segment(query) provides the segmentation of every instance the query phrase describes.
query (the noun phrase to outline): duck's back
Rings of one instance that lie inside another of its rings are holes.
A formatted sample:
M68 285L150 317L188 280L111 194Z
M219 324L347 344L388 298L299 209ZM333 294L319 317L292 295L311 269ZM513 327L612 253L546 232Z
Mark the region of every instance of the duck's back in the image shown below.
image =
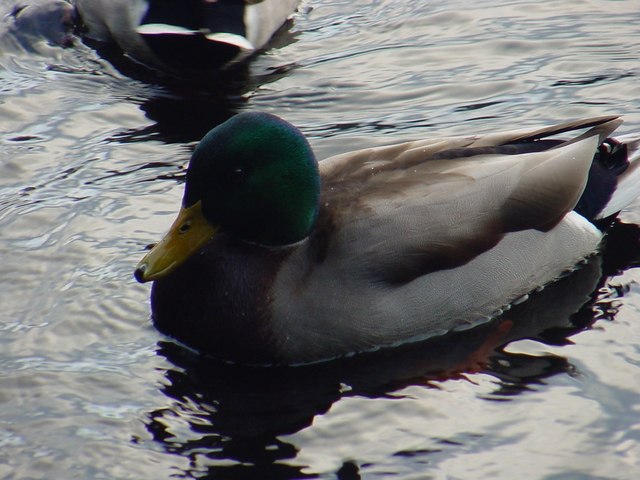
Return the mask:
M303 249L298 247L276 277L272 308L275 328L292 358L324 358L338 355L349 349L356 351L422 338L483 322L499 314L509 303L557 278L596 250L602 234L590 221L572 211L582 192L600 136L596 134L564 147L525 155L507 155L488 152L444 159L438 145L407 145L361 152L349 159L342 157L320 164L324 184L318 227Z

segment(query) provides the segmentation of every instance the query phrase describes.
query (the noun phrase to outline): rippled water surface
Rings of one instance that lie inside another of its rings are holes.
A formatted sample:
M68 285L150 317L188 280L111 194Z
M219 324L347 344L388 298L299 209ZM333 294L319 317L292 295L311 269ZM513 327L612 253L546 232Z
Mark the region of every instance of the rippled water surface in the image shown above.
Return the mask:
M203 477L221 479L375 478L628 479L640 476L640 306L638 229L640 202L631 206L611 233L606 254L511 312L502 327L488 326L415 348L313 367L257 370L207 362L166 341L149 323L149 286L136 284L131 273L147 245L158 240L173 219L182 195L182 179L191 149L204 132L241 109L277 113L302 129L321 158L344 151L429 136L484 132L606 114L625 115L622 133L640 129L640 11L637 1L511 1L305 0L292 23L224 94L165 88L129 78L80 42L66 49L35 42L28 49L0 31L0 478L154 479ZM593 291L592 300L569 319Z

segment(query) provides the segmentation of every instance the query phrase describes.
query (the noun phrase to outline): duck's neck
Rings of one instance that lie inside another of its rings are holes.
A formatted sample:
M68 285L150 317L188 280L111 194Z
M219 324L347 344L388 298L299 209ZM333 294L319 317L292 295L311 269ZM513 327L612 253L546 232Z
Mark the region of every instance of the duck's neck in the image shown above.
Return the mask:
M290 255L292 248L266 248L259 245L236 240L221 233L170 276L154 282L151 299L154 324L159 331L206 354L210 353L216 357L245 363L277 363L276 335L272 328L270 310L272 297L271 288L282 262Z

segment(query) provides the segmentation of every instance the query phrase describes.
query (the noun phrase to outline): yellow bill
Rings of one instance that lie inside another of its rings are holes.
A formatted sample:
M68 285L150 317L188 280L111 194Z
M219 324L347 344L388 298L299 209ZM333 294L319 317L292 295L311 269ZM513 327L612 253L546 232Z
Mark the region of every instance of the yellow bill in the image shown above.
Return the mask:
M158 279L172 272L194 253L218 231L219 227L210 223L202 214L201 201L188 208L182 208L167 234L142 260L138 265L134 274L136 279L142 283Z

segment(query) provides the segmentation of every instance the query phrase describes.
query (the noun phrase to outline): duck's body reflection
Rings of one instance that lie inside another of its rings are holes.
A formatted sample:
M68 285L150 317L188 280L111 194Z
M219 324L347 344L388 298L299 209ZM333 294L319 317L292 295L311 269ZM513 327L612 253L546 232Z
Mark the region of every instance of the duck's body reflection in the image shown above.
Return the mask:
M594 303L607 300L598 298L598 293L609 277L635 264L640 240L640 226L617 223L611 229L604 249L581 268L534 294L527 301L515 306L491 323L426 341L354 356L349 358L300 367L247 367L210 360L172 343L162 343L158 352L176 366L166 372L167 383L162 390L172 401L172 408L150 412L148 430L173 453L189 456L196 452L210 459L232 459L239 463L231 467L206 467L195 465L193 470L225 468L246 469L242 475L251 474L254 468L265 478L305 478L300 468L281 464L276 461L295 457L297 448L280 440L278 436L294 433L310 425L315 417L323 414L337 401L346 396L386 397L409 385L429 386L432 381L459 377L481 372L497 378L496 398L516 394L552 375L573 372L574 368L567 358L552 354L532 355L509 353L505 347L524 338L548 344L560 345L571 342L568 337L591 326L599 318ZM183 428L177 428L177 423L189 425L190 434L185 436Z

